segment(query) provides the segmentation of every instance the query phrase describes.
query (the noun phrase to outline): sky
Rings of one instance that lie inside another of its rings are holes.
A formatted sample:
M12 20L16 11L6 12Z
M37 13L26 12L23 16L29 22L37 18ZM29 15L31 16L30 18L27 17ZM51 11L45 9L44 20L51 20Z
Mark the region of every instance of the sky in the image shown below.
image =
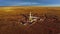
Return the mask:
M60 6L60 0L0 0L0 6Z

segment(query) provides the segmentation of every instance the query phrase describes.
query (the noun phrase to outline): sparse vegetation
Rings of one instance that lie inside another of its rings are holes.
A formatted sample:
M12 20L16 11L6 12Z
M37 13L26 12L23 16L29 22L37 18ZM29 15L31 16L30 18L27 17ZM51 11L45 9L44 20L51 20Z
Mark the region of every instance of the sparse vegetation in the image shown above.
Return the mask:
M0 7L0 34L47 34L51 33L52 34L56 34L60 33L60 8L56 7ZM37 16L41 16L46 17L46 18L47 19L42 22L38 22L31 26L25 26L22 24L20 24L20 19L21 21L22 16L19 15L22 14L27 14L25 15L29 14L29 13L31 10L33 14L37 13Z

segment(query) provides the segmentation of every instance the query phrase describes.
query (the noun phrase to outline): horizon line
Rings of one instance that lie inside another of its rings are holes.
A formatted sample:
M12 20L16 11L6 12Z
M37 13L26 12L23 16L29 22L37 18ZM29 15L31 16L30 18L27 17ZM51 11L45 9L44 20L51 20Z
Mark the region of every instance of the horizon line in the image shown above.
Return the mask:
M60 6L0 6L1 7L60 7Z

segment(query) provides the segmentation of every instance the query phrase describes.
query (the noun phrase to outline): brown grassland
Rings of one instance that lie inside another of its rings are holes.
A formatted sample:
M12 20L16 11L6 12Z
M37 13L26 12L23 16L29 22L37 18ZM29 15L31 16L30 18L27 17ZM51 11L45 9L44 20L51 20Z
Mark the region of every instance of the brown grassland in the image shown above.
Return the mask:
M18 6L18 7L11 6L11 7L0 7L0 34L59 34L60 33L60 25L59 24L60 24L60 7L37 7L37 6L34 7L33 6L22 6L20 7ZM50 25L51 27L49 27L47 25L44 25L44 24L39 24L37 23L31 26L30 27L29 26L24 26L25 25L19 24L20 22L18 22L20 18L20 14L28 14L31 11L32 13L38 13L38 14L47 14L47 15L50 15L51 14L51 15L57 15L59 20L59 23L55 25ZM49 28L51 29L51 31L48 29ZM49 32L51 32L49 33ZM29 28L28 28L29 27Z

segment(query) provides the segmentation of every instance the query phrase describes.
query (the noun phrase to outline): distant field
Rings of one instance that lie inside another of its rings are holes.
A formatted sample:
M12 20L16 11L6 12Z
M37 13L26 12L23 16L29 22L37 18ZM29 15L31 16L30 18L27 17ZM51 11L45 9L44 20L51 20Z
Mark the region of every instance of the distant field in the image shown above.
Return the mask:
M13 15L23 13L29 13L31 11L34 13L45 14L46 13L50 14L49 13L53 14L60 15L60 7L35 7L31 6L33 7L29 7L25 6L27 7L24 6L22 7L0 7L0 14L4 14L4 15L8 14L12 15L11 14Z
M21 19L21 17L20 14L29 14L29 12L32 12L34 14L35 13L39 14L39 15L47 14L47 15L55 15L58 16L60 20L60 7L37 7L37 6L34 6L34 7L33 6L22 6L20 7L18 6L18 7L15 6L15 7L11 6L11 7L0 7L0 34L49 34L49 33L45 33L50 31L48 31L48 29L47 29L47 25L46 26L44 26L44 24L39 24L37 23L30 27L29 29L26 29L26 27L20 24L20 19ZM57 28L55 28L56 25L52 25L52 28L53 28L52 30L54 31L54 33L53 34L55 33L55 30L54 29L57 29L57 31L59 31L59 32L56 33L56 34L60 32L59 30L60 30L59 27L60 27L60 25ZM46 32L45 32L46 29ZM53 26L55 26L53 27ZM48 23L47 24L48 24ZM60 23L59 23L60 24ZM45 27L46 27L46 28Z

